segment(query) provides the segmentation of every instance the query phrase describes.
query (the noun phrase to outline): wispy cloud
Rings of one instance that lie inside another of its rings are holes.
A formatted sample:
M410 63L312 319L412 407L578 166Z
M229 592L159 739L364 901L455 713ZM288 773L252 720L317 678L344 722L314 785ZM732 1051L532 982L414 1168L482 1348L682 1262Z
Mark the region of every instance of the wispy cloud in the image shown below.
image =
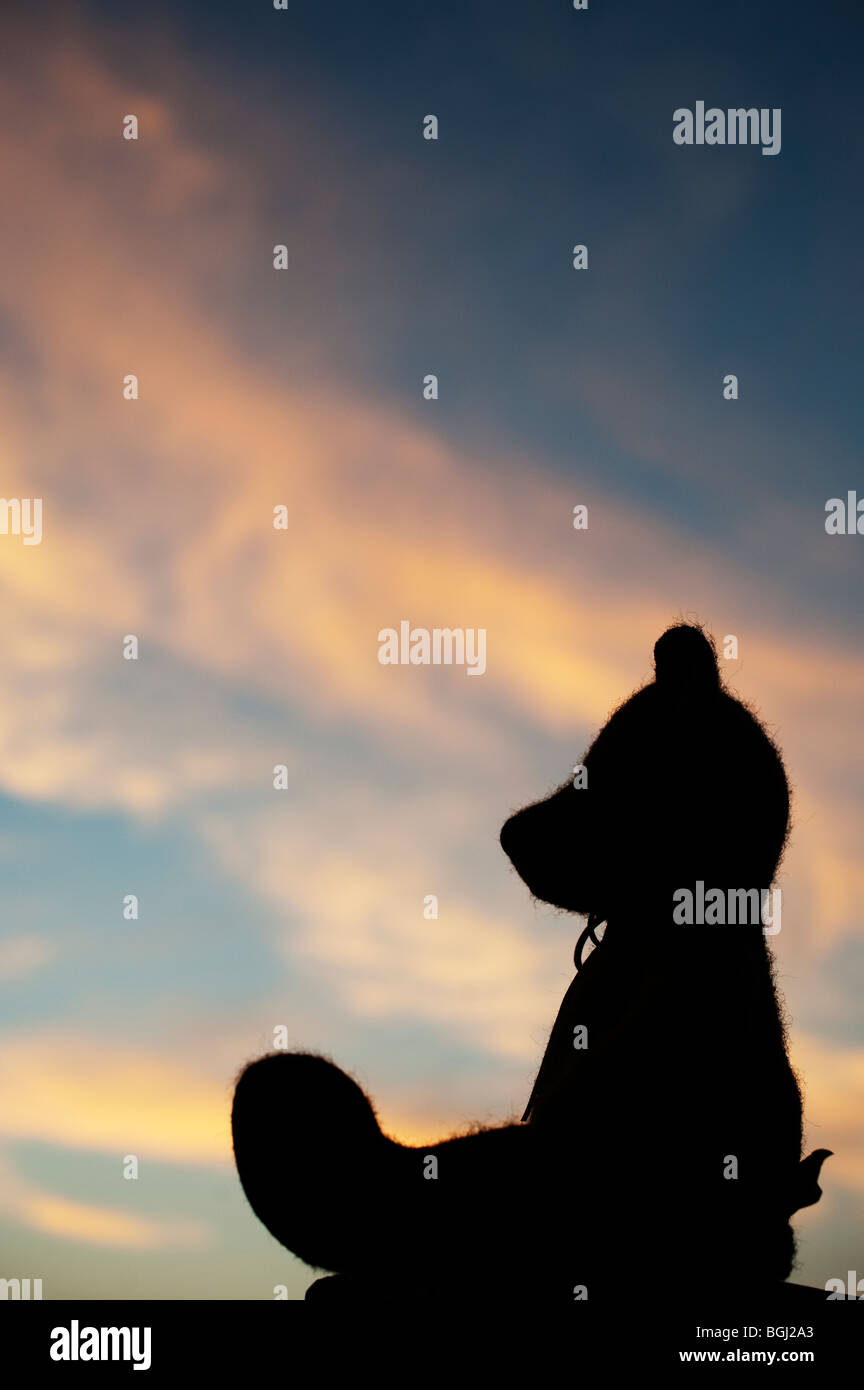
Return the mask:
M120 1208L77 1201L39 1187L17 1171L9 1157L0 1153L0 1214L5 1220L38 1233L83 1244L132 1250L183 1249L205 1247L213 1242L213 1232L204 1222L191 1220L179 1214L164 1219L138 1215Z
M0 940L0 984L21 979L39 970L55 954L56 946L38 937L25 935L19 935Z
M0 537L0 788L20 801L174 824L212 850L213 873L242 886L254 934L267 936L286 1011L301 1011L293 974L301 966L331 989L344 1030L400 1020L452 1039L521 1078L536 1057L570 968L561 933L543 938L493 841L505 811L563 778L613 706L651 675L651 644L670 619L692 614L742 642L728 678L769 717L787 756L796 789L796 833L784 873L784 932L776 944L786 969L803 976L856 934L864 890L857 791L849 766L864 688L864 661L841 630L801 611L781 583L756 590L722 541L648 513L635 485L626 499L602 482L583 442L573 440L571 481L516 447L461 448L456 431L340 376L327 359L330 330L293 313L299 263L283 278L270 269L271 246L289 234L272 220L266 165L201 136L193 118L206 78L170 67L161 91L114 72L79 30L60 53L11 39L0 101L0 149L16 209L0 226L0 255L15 271L0 283L3 492L45 497L45 540L27 550ZM229 1052L221 1002L176 1061L116 1037L28 1025L5 1033L0 1071L0 1135L210 1167L229 1162L227 1120L232 1064L214 1076L213 1051ZM692 423L682 400L665 410L659 359L647 365L595 354L578 379L596 420L639 470L657 458L679 484L693 476ZM799 1049L811 1099L843 1182L864 1190L864 1139L855 1120L861 1057L835 1040L807 1036ZM400 621L488 629L488 674L478 682L446 669L384 669L377 661L377 631ZM169 1237L165 1224L19 1187L20 1208L35 1229L143 1249ZM333 210L298 199L290 230L296 243L340 266L344 230ZM55 949L19 928L0 950L0 978L33 977ZM284 172L293 189L326 188L341 156L320 138ZM384 1104L401 1137L423 1133L424 1107L390 1080ZM281 295L284 356L258 343L256 307ZM368 328L344 295L339 328L362 337ZM269 784L274 763L288 763L292 787L281 801ZM141 117L141 141L122 142L119 122L130 109ZM572 506L590 504L589 531L573 532ZM140 661L122 661L124 634L140 636ZM137 373L141 399L122 401L122 378ZM440 894L439 920L423 919L424 894ZM288 506L289 530L273 531L275 505ZM726 207L741 195L735 182L715 194ZM426 1114L441 1115L441 1079ZM638 411L625 408L641 374ZM754 450L778 444L757 429ZM386 244L365 248L386 263ZM794 1003L807 989L789 980Z
M43 1033L7 1033L3 1039L0 1075L0 1135L8 1139L31 1140L116 1154L119 1160L127 1153L167 1162L214 1164L230 1163L230 1139L228 1131L229 1088L192 1067L125 1046L120 1039L73 1037L47 1030Z

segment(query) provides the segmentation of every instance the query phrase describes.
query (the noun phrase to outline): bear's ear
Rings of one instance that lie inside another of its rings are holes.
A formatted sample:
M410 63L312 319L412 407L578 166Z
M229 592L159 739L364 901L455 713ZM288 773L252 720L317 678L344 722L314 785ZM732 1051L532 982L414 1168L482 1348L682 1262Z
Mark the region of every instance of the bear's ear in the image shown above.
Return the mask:
M576 880L580 878L579 868L590 856L586 855L587 822L585 792L575 789L569 781L547 798L516 813L505 822L500 834L501 845L519 875L534 897L567 911L582 912L587 910L582 903L587 885Z
M679 624L667 629L658 639L654 647L655 678L658 688L664 693L672 696L709 694L718 690L720 682L716 653L713 641L699 626Z

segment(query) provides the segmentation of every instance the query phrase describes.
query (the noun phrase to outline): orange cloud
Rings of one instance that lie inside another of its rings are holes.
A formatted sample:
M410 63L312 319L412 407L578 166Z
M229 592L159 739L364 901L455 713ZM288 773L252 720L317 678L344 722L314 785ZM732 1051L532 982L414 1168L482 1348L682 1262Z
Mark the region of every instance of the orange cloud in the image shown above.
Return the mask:
M864 1216L864 1046L840 1046L803 1033L792 1037L791 1051L793 1063L800 1071L804 1081L805 1117L810 1148L824 1147L833 1150L833 1157L827 1162L823 1178L823 1187L835 1182L861 1194Z
M227 1085L220 1085L202 1072L112 1042L99 1042L59 1033L7 1034L2 1041L2 1068L0 1072L0 1136L8 1139L31 1140L116 1154L119 1160L130 1152L144 1160L221 1165L230 1162L229 1112L230 1094Z
M595 726L631 687L650 675L650 643L683 602L744 632L747 652L771 650L759 691L780 717L793 701L811 725L842 688L861 695L864 665L810 634L803 639L819 661L802 660L799 627L783 635L722 557L597 496L594 515L603 540L570 529L571 489L518 459L465 459L404 414L319 378L287 385L270 367L238 351L230 322L221 322L189 266L190 247L225 277L262 254L254 173L199 147L184 128L184 104L131 89L74 45L35 79L26 68L9 74L5 138L19 200L5 227L4 259L20 268L1 288L5 310L39 357L40 375L5 388L6 469L23 494L37 481L30 459L38 452L46 501L46 538L38 549L0 545L0 578L11 604L7 730L0 763L16 794L74 796L74 785L134 810L159 810L184 786L231 785L237 763L191 749L191 766L120 770L118 751L103 728L71 740L60 728L70 701L85 703L116 670L119 636L131 629L194 669L289 702L309 718L350 716L376 735L421 732L426 748L470 750L485 759L510 736L489 715L521 718L561 735L581 721ZM485 626L489 634L489 672L476 692L435 672L394 672L377 665L377 630L404 617L425 625ZM53 711L41 700L38 747L27 736L31 699L48 677L71 688ZM106 162L102 184L82 184L74 156L84 142ZM44 207L64 207L62 255L45 244ZM135 144L120 140L119 115L138 108L148 135ZM136 565L134 540L143 533L159 542L156 563ZM135 364L142 400L121 401L121 376ZM144 478L117 464L129 449L149 460ZM281 501L290 507L291 529L274 533L271 509ZM78 487L59 486L72 443ZM84 510L76 499L82 491L99 505Z
M143 1217L120 1208L83 1203L39 1188L17 1171L8 1156L0 1151L0 1213L5 1219L46 1235L92 1245L141 1250L172 1248L197 1248L211 1243L214 1234L205 1223L175 1216L166 1219Z
M140 1250L198 1247L211 1243L212 1234L204 1224L191 1222L181 1217L173 1217L169 1220L156 1220L139 1217L117 1209L76 1202L51 1194L43 1193L26 1197L16 1212L16 1219L36 1231L56 1237L97 1245Z
M864 659L759 592L716 551L598 491L591 498L590 530L576 534L569 523L576 490L531 459L467 456L391 402L363 396L322 369L322 349L291 332L290 289L265 267L273 240L253 168L202 147L189 132L181 87L169 97L131 86L72 42L60 58L10 60L0 96L0 151L16 212L2 223L0 306L22 346L0 386L4 493L45 496L45 540L31 549L0 536L0 781L7 794L156 815L198 800L192 821L244 883L302 925L280 948L321 965L362 1019L406 1013L448 1029L457 1016L471 1041L527 1067L566 980L567 953L462 896L433 924L403 915L427 869L454 852L442 805L415 816L418 850L397 860L363 838L363 824L377 822L396 844L408 797L370 789L335 853L321 848L327 797L288 822L250 818L246 807L207 820L208 798L265 784L275 749L241 718L183 701L184 680L268 700L308 725L348 727L382 758L442 780L469 826L482 804L481 779L529 779L523 733L544 733L561 741L561 778L580 751L573 731L596 728L627 691L649 677L652 640L683 609L742 639L737 683L771 715L796 778L799 816L789 880L793 899L780 950L823 952L852 930L864 889L854 822L840 796L864 687ZM0 1134L189 1163L225 1162L227 1097L209 1078L124 1048L56 1036L7 1036L0 1079ZM389 670L377 664L377 631L407 617L416 624L486 627L489 670L479 682L442 670ZM253 323L221 310L213 286L241 286L259 265L286 299L286 351L292 370L255 352ZM814 1074L840 1119L858 1076L847 1057L841 1091L831 1085L831 1049L814 1053ZM76 1229L77 1211L41 1198L32 1218ZM122 663L119 642L126 631L142 636L143 664ZM120 117L131 109L142 117L138 145L120 141ZM288 728L279 761L303 760L302 734ZM163 658L173 673L161 690L147 675L149 654ZM141 400L122 401L122 377L138 374ZM272 510L289 505L289 531L273 531ZM45 209L63 209L61 231Z
M42 939L34 936L19 935L0 940L0 983L19 979L38 970L53 956L55 947Z

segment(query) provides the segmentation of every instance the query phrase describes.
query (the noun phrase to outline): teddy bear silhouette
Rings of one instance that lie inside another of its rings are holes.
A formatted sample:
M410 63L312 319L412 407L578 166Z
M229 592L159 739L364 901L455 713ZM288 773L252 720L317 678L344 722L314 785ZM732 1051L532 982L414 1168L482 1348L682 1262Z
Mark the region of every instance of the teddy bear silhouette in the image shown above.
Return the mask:
M255 1060L240 1074L233 1103L233 1146L242 1187L254 1211L276 1239L313 1267L341 1276L313 1283L311 1296L476 1299L507 1296L548 1304L619 1299L626 1289L762 1289L787 1279L795 1260L791 1214L818 1200L823 1149L802 1160L802 1097L791 1065L763 922L681 925L673 919L673 896L682 889L767 890L773 882L789 833L789 792L781 755L756 716L722 687L712 642L698 626L670 627L654 645L655 678L615 710L583 758L584 776L509 817L500 834L502 847L534 897L588 920L576 949L576 976L564 996L523 1119L415 1148L383 1135L368 1097L350 1077L321 1055L282 1052Z

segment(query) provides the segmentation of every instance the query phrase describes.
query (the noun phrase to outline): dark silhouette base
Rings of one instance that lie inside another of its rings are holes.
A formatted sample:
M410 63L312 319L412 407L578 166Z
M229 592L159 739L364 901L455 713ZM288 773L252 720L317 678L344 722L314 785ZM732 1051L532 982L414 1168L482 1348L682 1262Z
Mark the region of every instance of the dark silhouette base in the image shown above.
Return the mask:
M724 1289L721 1294L723 1302L737 1302L751 1310L772 1310L793 1319L798 1315L833 1300L824 1288L785 1282L756 1286L743 1285L740 1289ZM410 1289L398 1291L392 1283L384 1290L371 1288L367 1282L340 1275L328 1275L315 1280L306 1291L305 1300L318 1304L351 1307L397 1301L411 1306L416 1302L418 1292ZM655 1295L657 1302L666 1305L678 1298L678 1292L665 1287ZM709 1300L697 1292L689 1295L704 1312L709 1305ZM582 1304L573 1303L575 1309L583 1307L587 1310L593 1306L589 1300ZM640 1303L650 1302L651 1297L640 1290ZM835 1294L833 1301L856 1301L847 1296L838 1299Z

